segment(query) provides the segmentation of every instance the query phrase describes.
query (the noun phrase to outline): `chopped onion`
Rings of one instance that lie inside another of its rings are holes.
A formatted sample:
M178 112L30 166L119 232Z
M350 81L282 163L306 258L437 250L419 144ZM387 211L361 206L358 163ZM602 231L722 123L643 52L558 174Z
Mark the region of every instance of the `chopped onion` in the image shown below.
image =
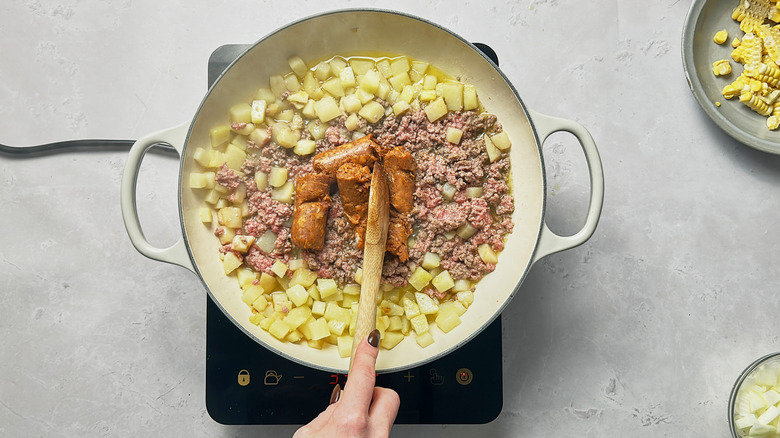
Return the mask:
M263 252L268 254L272 252L275 246L275 243L277 238L276 234L269 230L267 230L264 234L257 239L256 244Z

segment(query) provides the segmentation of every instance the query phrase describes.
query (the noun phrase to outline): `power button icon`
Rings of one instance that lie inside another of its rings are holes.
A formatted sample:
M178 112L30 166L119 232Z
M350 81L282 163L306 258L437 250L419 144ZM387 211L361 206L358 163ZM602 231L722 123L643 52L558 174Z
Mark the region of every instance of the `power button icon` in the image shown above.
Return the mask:
M473 375L470 369L466 368L460 368L456 373L455 380L460 384L465 386L471 383L473 378Z

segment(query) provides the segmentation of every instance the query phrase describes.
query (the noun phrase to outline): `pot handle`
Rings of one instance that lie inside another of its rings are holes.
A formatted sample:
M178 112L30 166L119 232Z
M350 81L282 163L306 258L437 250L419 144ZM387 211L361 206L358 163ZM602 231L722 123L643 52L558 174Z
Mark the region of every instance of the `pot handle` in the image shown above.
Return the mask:
M156 144L163 143L171 145L181 157L190 121L177 126L150 134L136 141L130 149L124 170L121 186L121 206L123 219L129 238L136 249L143 255L152 259L178 265L195 272L182 236L172 246L165 248L158 248L150 244L143 233L138 216L136 200L137 179L142 160L146 152Z
M604 178L601 160L595 143L589 132L580 124L570 120L544 115L534 111L529 111L534 126L540 138L541 145L552 133L564 131L573 134L577 139L584 152L588 167L590 180L591 192L587 216L583 227L577 232L570 236L560 236L550 230L547 223L543 223L537 248L535 252L532 264L549 255L579 246L588 240L594 232L600 218L604 195Z

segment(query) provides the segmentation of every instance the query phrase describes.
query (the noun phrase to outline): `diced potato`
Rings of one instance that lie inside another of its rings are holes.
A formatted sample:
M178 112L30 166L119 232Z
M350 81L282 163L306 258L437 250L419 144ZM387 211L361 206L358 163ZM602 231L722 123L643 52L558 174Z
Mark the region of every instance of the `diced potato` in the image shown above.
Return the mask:
M488 135L483 137L486 147L487 154L489 159L491 163L496 161L501 156L501 152L493 143L493 142Z
M309 95L306 91L301 89L296 92L291 94L287 97L287 101L291 103L296 109L301 110L304 106L309 100Z
M224 257L223 261L223 265L225 274L229 274L242 265L243 261L238 255L233 252L227 252Z
M228 166L230 168L234 170L240 170L241 167L246 159L246 153L238 147L230 143L225 150L224 157L224 161Z
M469 290L467 291L463 291L459 292L456 294L458 301L462 303L465 307L469 307L473 302L474 298L473 294L474 293Z
M221 147L229 142L231 138L231 131L229 126L225 125L220 125L215 127L210 130L210 142L212 147L216 149Z
M307 301L309 297L308 291L300 284L296 284L289 287L285 290L290 301L296 306L300 306L304 305Z
M238 282L242 289L246 290L249 287L255 285L260 285L255 281L259 279L259 274L251 268L244 268L236 272Z
M448 110L453 111L460 111L463 107L463 84L455 82L447 82L442 84L442 96L447 106Z
M303 336L301 332L297 330L293 330L286 336L284 340L291 343L295 343L299 341L303 338Z
M451 127L447 127L445 135L446 140L450 143L459 144L461 140L463 132L461 129Z
M422 334L418 334L416 337L416 341L420 346L424 348L434 343L434 339L430 333L431 332L426 332Z
M420 314L420 310L418 305L414 300L406 298L402 300L403 308L404 306L404 311L406 318L411 318L416 316Z
M268 184L272 187L280 187L285 184L288 180L288 169L283 167L272 167L268 179Z
M360 89L367 93L375 94L379 87L380 81L380 73L375 70L370 70L364 73L360 81L359 86Z
M293 273L290 281L290 285L300 285L305 288L307 288L314 284L317 278L317 273L310 270L302 267L297 269Z
M362 277L363 271L362 273L362 268L357 268L355 272L354 279L358 284L362 284Z
M328 302L326 306L326 310L324 316L326 320L338 320L343 322L349 325L351 317L350 310L340 306L334 302Z
M350 336L339 336L337 339L337 349L340 357L345 358L350 357L352 348L353 338Z
M465 279L457 279L453 288L454 293L455 292L461 292L470 291L471 289L471 283L469 280Z
M248 139L255 143L259 147L264 145L272 138L268 131L267 127L257 127L249 134Z
M478 230L469 223L467 222L462 225L456 230L456 234L463 239L466 240L475 234Z
M297 141L297 142L293 150L298 155L302 156L311 154L315 151L316 147L316 141L309 139L301 139Z
M202 188L206 187L207 183L206 177L203 173L197 172L191 172L189 178L189 187L195 189Z
M280 260L276 260L273 265L272 264L271 271L278 277L283 277L285 276L288 269L288 267L285 263Z
M259 295L253 302L252 300L251 306L256 310L259 312L263 312L268 306L268 301L265 295Z
M358 114L372 124L378 122L385 114L385 110L382 105L375 101L371 101L362 107Z
M290 331L290 327L288 323L281 319L276 319L278 320L274 321L268 329L268 332L278 339L283 339Z
M307 321L312 315L312 310L308 307L295 307L289 311L287 315L284 319L288 324L292 330L296 330Z
M267 102L264 100L253 100L251 107L250 122L256 125L263 123L265 119L265 115L267 107Z
M323 316L325 312L327 304L328 303L322 302L324 301L315 300L311 306L312 310L312 314L316 316Z
M450 290L454 285L454 281L450 274L447 270L444 270L431 280L431 284L440 292L444 292Z
M239 123L251 123L251 115L252 107L247 103L240 103L235 105L230 108L229 113L231 121Z
M347 112L352 113L356 113L361 109L363 105L362 103L356 94L350 94L345 96L340 99L340 103L343 108Z
M281 186L273 190L271 198L279 202L290 204L292 203L292 198L294 191L294 184L289 180Z
M334 295L338 292L338 285L334 279L318 278L317 281L317 286L321 297L324 298Z
M347 323L339 320L328 320L327 324L332 335L342 336L347 328Z
M319 140L325 138L325 133L328 127L325 123L321 123L318 119L309 123L308 124L306 129L308 130L314 140Z
M344 59L339 57L335 57L329 61L330 67L332 74L338 76L341 72L348 64Z
M385 349L390 350L399 344L405 338L404 334L399 332L385 331L384 335L380 342L380 346Z
M380 302L377 314L380 315L396 316L400 316L404 314L404 308L397 304L387 300L384 300Z
M421 313L425 315L434 314L438 312L438 304L431 297L424 293L417 292L413 295L415 295L415 300L419 307Z
M434 122L442 117L448 113L448 109L444 99L440 97L428 104L424 109L425 114L430 122Z
M407 73L410 69L410 63L408 57L399 57L390 61L390 65L391 73L394 75L401 73Z
M314 108L318 118L324 123L326 123L342 115L342 112L333 96L326 96L314 103Z
M420 314L414 317L410 318L409 319L412 328L418 336L429 331L429 325L425 314Z
M288 149L295 147L297 143L301 138L301 132L285 124L279 123L274 126L273 133L278 144L283 147Z
M508 150L511 146L511 142L506 131L499 132L501 133L490 136L490 138L495 147L501 150Z
M423 268L418 266L415 270L411 275L408 281L417 291L422 290L430 281L433 278L430 273Z
M284 78L284 85L286 90L291 92L294 93L300 90L301 86L299 82L297 77L293 75L289 75Z
M346 89L356 86L356 80L354 72L350 66L345 66L347 67L343 68L339 74L339 80L343 88Z
M272 75L269 79L269 83L270 89L273 94L277 99L281 97L284 92L288 91L285 85L284 77L281 75Z
M402 316L404 315L393 315L395 316L390 316L390 323L387 328L388 331L401 331L403 327Z
M230 228L240 228L242 224L241 210L236 207L225 207L217 210L217 217L220 224Z
M329 63L325 62L321 62L317 64L314 70L314 75L318 80L323 81L329 78L331 74L331 67Z
M348 308L352 306L354 304L359 302L359 295L351 295L343 294L343 299L342 297L341 303L342 307Z
M301 78L305 75L308 70L308 68L303 60L298 56L294 56L288 59L288 64L293 72L299 77Z
M199 216L202 223L207 224L212 222L212 211L210 208L206 207L202 207L200 208L199 209Z
M345 128L350 131L353 131L360 127L360 118L354 113L349 115L345 121Z
M443 332L447 333L460 324L461 322L460 316L455 312L454 308L449 308L444 311L439 312L435 320L436 324Z
M351 295L358 296L360 293L360 285L358 284L346 284L343 289L343 293L346 295ZM347 306L342 306L345 307L349 307Z
M484 262L489 264L493 264L497 263L497 255L490 245L488 243L484 243L478 246L478 253L480 257Z
M438 254L430 252L426 252L423 258L421 265L424 269L430 270L436 268L440 266L441 258Z
M237 235L232 239L231 246L231 250L236 251L240 253L245 254L254 243L255 237L251 235Z
M219 236L219 240L221 244L226 245L231 243L236 234L235 228L223 227L223 231L221 235Z
M409 110L411 106L407 102L403 100L398 100L393 106L392 104L393 113L396 115L400 115Z
M357 75L364 75L374 68L375 61L371 59L365 59L353 58L349 60L349 64L353 71Z
M465 193L467 198L469 199L478 198L482 196L483 194L483 188L481 187L467 187Z
M322 85L322 89L328 93L333 97L342 97L346 95L344 87L339 77L335 77L325 81Z
M320 293L319 295L319 290L316 284L312 284L307 290L308 291L310 296L315 302L320 300L321 298ZM323 310L324 312L324 307Z
M479 103L477 95L476 88L474 85L466 84L468 85L464 85L463 96L463 110L473 110L478 109Z
M313 320L309 320L306 324L311 333L310 340L317 340L326 338L330 335L330 331L328 327L326 319L324 318L318 318Z
M251 284L256 278L256 273L250 269L242 269L237 271L237 276L239 280L239 284L244 288L242 295L242 299L247 305L251 305L254 301L264 293L263 288L257 284ZM242 273L246 278L242 280Z
M402 72L397 74L387 79L389 83L395 91L399 92L399 93L403 91L404 86L411 85L412 83L408 73Z

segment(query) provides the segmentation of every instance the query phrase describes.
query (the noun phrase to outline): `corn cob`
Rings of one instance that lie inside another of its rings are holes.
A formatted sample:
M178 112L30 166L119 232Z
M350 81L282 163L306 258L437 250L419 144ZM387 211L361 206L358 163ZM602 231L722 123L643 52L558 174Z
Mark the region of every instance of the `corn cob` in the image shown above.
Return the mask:
M768 116L773 112L773 107L769 105L765 102L757 95L750 91L745 91L740 94L739 100L754 111L764 116Z
M754 32L756 28L760 27L766 18L771 18L776 10L775 5L771 4L769 0L742 0L732 13L732 18L740 23L740 29L746 33Z

